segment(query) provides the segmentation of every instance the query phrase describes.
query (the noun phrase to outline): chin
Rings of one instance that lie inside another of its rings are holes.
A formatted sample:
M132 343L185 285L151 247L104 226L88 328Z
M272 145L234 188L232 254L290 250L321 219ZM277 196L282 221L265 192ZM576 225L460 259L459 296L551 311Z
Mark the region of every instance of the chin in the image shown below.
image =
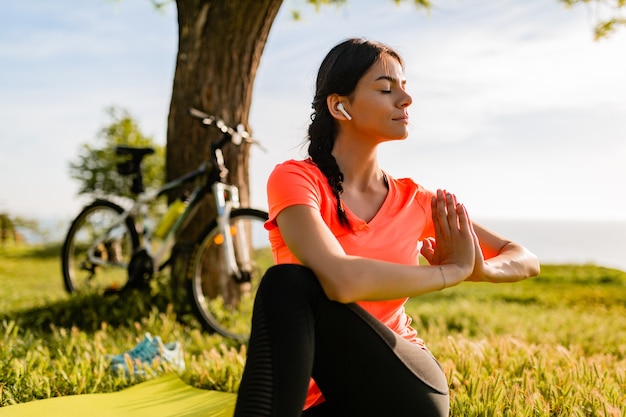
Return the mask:
M407 139L409 135L408 131L406 131L394 138L391 139L395 140L403 140Z
M402 141L406 139L409 136L407 135L403 136L390 136L386 138L380 143L387 142L398 141Z
M387 131L385 135L381 135L381 138L383 142L388 141L400 141L404 140L408 138L409 134L408 130L397 130L393 131Z

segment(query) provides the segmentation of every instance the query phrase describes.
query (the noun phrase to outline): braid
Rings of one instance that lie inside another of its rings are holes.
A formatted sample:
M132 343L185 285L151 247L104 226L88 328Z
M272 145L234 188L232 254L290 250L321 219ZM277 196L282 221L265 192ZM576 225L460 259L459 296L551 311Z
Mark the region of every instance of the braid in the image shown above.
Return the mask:
M343 190L342 184L344 177L334 157L331 152L333 147L336 127L334 121L328 112L312 116L312 121L309 127L309 138L310 142L308 152L310 157L320 170L326 177L336 199L337 211L340 223L352 231L352 227L343 207L341 197Z

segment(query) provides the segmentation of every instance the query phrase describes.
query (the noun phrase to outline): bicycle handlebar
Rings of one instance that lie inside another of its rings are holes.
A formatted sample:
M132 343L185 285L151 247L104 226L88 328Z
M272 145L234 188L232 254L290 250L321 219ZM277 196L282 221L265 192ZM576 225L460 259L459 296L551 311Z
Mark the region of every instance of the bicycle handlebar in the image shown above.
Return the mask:
M249 143L258 145L261 149L265 150L258 141L252 138L249 132L248 133L242 123L237 125L236 129L234 129L229 126L221 119L194 108L190 107L188 110L189 115L198 119L205 126L214 126L219 129L223 133L228 135L231 142L236 145L240 145L244 140Z

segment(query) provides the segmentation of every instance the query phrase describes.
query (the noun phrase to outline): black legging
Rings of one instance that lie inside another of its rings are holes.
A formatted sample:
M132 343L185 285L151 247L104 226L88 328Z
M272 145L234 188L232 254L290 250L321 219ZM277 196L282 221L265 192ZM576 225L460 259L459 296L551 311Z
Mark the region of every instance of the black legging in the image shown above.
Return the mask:
M400 337L356 304L343 304L328 300L312 270L305 267L290 264L274 266L268 270L259 288L255 304L247 360L238 395L235 417L254 416L306 417L321 416L363 417L372 416L449 416L449 402L447 381L438 363L427 350ZM314 377L326 400L324 404L302 412L308 388L310 377Z

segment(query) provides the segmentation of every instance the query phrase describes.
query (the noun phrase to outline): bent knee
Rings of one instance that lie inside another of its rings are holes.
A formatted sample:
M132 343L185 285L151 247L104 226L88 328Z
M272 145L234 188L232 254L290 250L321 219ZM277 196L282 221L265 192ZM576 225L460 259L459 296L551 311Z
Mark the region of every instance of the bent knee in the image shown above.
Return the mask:
M271 267L267 270L259 286L259 292L288 292L292 295L303 291L307 293L312 292L317 292L322 291L321 287L317 278L310 268L297 264L280 264Z

